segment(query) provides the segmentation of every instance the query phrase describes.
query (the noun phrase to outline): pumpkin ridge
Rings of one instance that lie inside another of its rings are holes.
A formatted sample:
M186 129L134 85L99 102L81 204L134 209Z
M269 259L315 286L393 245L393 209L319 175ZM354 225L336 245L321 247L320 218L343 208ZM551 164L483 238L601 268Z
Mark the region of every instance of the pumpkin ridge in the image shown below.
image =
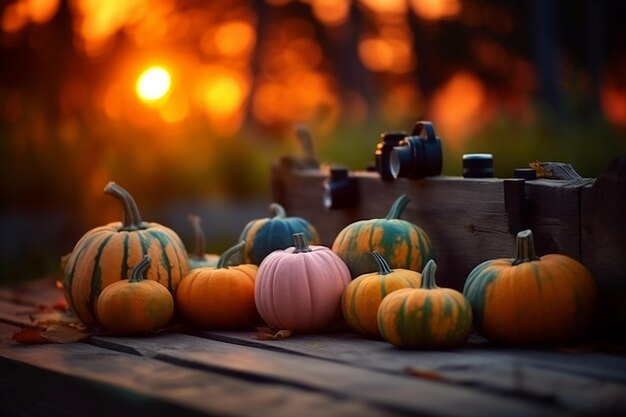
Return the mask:
M121 270L121 277L129 278L129 274L128 255L129 236L130 236L127 232L124 236L122 245L123 249L122 260L122 264L120 268Z
M162 233L158 230L152 229L153 230L148 230L148 234L152 236L159 243L161 247L160 254L160 264L164 266L166 270L167 274L167 289L173 289L173 285L172 268L169 257L166 251L169 245L169 241L163 237ZM159 272L160 268L157 268L157 274L159 277ZM157 282L160 282L160 279L157 279ZM173 253L176 253L175 249Z
M349 318L349 321L354 325L362 332L364 328L360 320L360 315L358 314L357 297L359 293L358 288L364 283L365 279L360 279L353 288L351 292L351 296L350 305L352 313Z
M89 311L95 311L95 303L98 296L102 289L102 272L100 264L100 258L104 249L108 243L114 235L110 234L101 242L96 253L94 260L95 267L93 270L91 279L92 285L90 289L90 293L86 305Z

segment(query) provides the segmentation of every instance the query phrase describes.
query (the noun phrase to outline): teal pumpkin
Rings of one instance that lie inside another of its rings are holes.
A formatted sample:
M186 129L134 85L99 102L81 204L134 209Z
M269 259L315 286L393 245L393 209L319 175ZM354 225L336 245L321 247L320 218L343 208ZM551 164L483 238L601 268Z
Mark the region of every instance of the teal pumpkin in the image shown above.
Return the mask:
M246 225L240 237L240 241L245 241L242 263L260 265L261 262L267 255L276 250L283 250L293 245L293 235L297 233L303 233L306 241L313 245L318 245L320 241L318 233L314 226L305 219L298 217L287 217L285 209L279 203L271 203L269 208L274 217L252 220Z
M410 200L406 195L401 195L392 205L386 217L367 220L361 220L348 225L337 235L331 248L348 266L353 278L379 270L371 254L374 250L386 259L391 269L401 268L421 272L426 262L434 257L434 252L430 241L425 231L416 225L408 221L400 219L401 214Z

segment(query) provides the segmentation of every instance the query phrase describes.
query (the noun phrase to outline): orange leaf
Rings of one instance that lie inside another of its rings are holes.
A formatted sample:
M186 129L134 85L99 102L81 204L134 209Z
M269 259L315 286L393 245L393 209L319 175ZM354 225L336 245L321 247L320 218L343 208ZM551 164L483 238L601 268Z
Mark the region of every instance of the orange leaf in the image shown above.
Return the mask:
M49 341L41 335L41 331L37 329L27 328L23 328L23 329L16 331L13 335L11 339L19 343L26 344L37 344L48 343Z

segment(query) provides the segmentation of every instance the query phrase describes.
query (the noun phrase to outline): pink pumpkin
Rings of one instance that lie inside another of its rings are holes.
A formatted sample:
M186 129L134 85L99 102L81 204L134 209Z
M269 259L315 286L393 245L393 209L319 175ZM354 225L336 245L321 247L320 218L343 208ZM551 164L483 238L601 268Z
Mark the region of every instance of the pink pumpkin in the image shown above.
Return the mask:
M274 251L262 261L257 272L255 287L255 302L259 313L267 324L278 329L306 333L322 331L340 317L340 304L342 292L351 279L348 266L326 246L308 246L303 234L297 233L293 235L294 246L283 250Z

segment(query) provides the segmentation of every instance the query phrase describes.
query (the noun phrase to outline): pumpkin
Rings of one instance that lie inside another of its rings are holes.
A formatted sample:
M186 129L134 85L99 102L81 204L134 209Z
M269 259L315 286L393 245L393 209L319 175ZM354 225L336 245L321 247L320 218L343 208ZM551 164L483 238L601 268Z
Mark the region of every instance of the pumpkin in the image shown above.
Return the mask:
M243 252L243 263L250 263L259 265L264 258L270 253L276 250L284 249L292 245L292 235L295 233L303 233L306 240L316 246L320 241L318 233L314 226L305 219L298 217L287 217L285 209L279 203L271 203L269 209L273 213L273 217L253 220L246 225L239 239L246 242Z
M132 271L130 278L115 282L103 289L97 300L96 311L99 323L114 334L123 335L138 335L157 330L167 325L173 316L174 308L174 299L166 287L152 280L143 279L145 272L151 265L150 256L145 255Z
M550 254L540 257L535 254L532 230L523 230L516 235L517 257L513 259L497 259L485 261L475 267L467 277L463 291L472 306L475 327L478 332L491 341L513 344L553 344L568 341L583 334L591 323L595 309L597 292L594 280L587 268L575 259L559 254Z
M243 241L231 247L222 254L215 268L203 267L192 270L182 281L177 291L176 296L177 305L183 318L195 325L203 328L216 329L231 329L251 326L258 318L254 297L255 279L258 267L252 264L244 264L236 266L228 266L232 255L242 250L244 243Z
M382 299L388 294L402 288L416 288L420 286L421 280L421 274L415 271L399 268L392 271L386 261L381 255L374 251L372 254L379 269L378 272L364 274L351 281L344 290L342 297L342 308L343 316L350 328L361 335L374 338L380 338L377 320L377 312Z
M435 277L436 265L433 260L429 260L423 270L420 288L409 288L397 290L384 298L381 303L377 315L379 329L382 336L386 341L399 348L427 349L455 347L463 343L466 339L472 327L472 311L469 302L460 292L450 288L442 288L437 286Z
M341 314L340 308L341 296L345 287L350 281L350 273L344 262L326 246L307 245L304 233L294 233L293 238L294 246L273 252L265 258L259 267L255 288L255 299L258 310L263 320L270 326L278 329L304 333L318 332L330 326Z
M187 251L179 236L172 230L157 223L143 222L133 197L123 188L113 182L109 182L104 189L105 193L117 199L123 207L123 221L110 223L93 229L85 233L74 247L64 267L64 292L69 305L79 319L87 326L96 324L95 312L96 300L103 289L113 283L130 277L131 266L138 264L145 255L150 255L150 267L146 273L146 279L153 280L165 286L173 293L181 280L189 271Z
M194 240L194 249L189 254L189 265L190 269L193 269L201 267L215 267L219 259L219 256L214 254L209 254L204 252L206 243L204 233L201 226L201 220L200 216L191 214L188 218L192 228Z
M345 261L351 272L352 277L355 278L363 274L377 271L377 266L370 253L374 250L384 256L391 268L402 268L420 272L427 260L433 258L434 255L430 241L426 233L419 226L399 218L410 200L406 195L402 195L396 199L385 218L362 220L349 224L337 235L331 247L333 251Z

